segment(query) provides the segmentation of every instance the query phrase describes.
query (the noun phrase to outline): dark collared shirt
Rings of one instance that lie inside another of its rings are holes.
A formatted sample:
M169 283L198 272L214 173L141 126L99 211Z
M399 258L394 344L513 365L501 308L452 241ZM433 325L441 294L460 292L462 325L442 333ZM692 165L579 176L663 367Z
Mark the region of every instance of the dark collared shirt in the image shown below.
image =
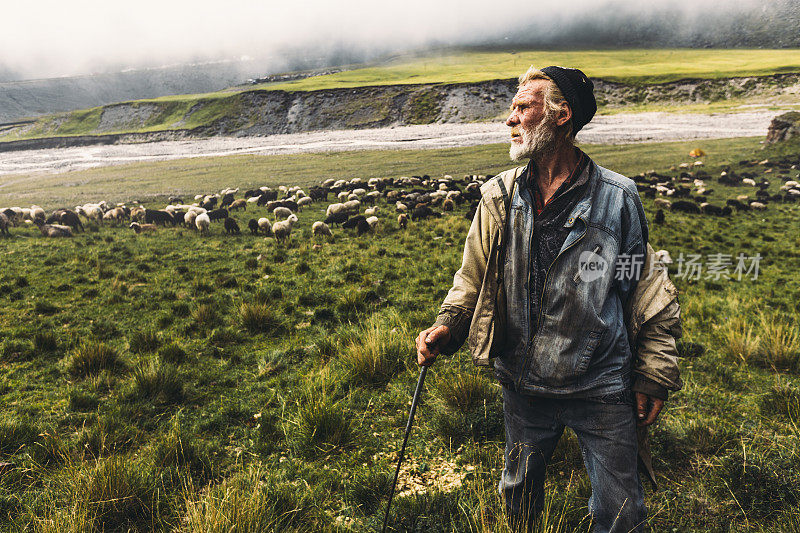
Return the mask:
M524 185L531 196L523 194L523 198L529 199L533 197L535 212L531 245L531 281L530 318L532 322L532 335L536 333L540 304L546 278L547 272L560 251L570 230L564 226L571 211L583 195L589 179L591 159L577 147L579 162L568 178L559 187L547 202L544 202L538 185L534 162L531 160L524 174Z

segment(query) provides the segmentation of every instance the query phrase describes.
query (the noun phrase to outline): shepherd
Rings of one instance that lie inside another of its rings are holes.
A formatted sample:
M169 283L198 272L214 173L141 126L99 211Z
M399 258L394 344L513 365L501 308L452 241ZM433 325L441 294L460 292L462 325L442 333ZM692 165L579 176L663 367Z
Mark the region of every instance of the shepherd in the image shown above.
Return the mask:
M648 241L648 225L634 181L599 165L575 145L575 136L597 111L592 82L579 69L550 66L540 70L532 67L522 75L506 123L511 129L510 158L528 164L501 173L481 186L481 199L466 238L462 261L434 324L416 338L418 364L431 365L439 354L453 355L466 339L475 365L490 366L502 386L506 439L504 466L498 486L513 531L531 529L543 510L545 469L566 426L577 435L592 488L589 509L595 533L643 531L647 516L638 468L654 483L645 429L657 420L669 392L682 388L677 361L676 339L681 336L680 311L677 290L659 264Z

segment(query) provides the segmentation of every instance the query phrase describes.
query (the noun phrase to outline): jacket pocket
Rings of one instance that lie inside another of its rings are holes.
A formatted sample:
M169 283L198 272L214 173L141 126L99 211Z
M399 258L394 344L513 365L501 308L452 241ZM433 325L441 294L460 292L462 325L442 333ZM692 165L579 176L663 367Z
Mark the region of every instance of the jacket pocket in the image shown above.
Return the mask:
M601 330L595 330L590 332L587 336L585 344L577 360L575 371L575 375L582 375L587 371L593 355L600 342L605 331L605 329Z

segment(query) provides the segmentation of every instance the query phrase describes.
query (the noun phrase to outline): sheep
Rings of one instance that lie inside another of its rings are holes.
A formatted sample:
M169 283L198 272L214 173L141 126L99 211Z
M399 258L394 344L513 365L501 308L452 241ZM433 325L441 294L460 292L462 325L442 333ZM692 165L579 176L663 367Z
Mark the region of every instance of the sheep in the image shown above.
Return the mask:
M376 215L378 211L378 207L377 206L365 209L364 213L366 217L374 216Z
M224 228L227 234L240 234L240 229L235 219L229 217L224 220Z
M67 237L72 237L73 235L71 226L53 225L46 224L37 218L36 224L39 228L43 236L52 238Z
M297 200L298 209L304 207L313 203L313 199L311 197L305 196Z
M258 220L251 218L248 222L248 229L252 232L250 233L254 235L258 234L259 230Z
M767 209L767 206L763 203L754 201L749 204L752 209L758 210L762 210L762 211Z
M654 220L656 224L663 224L665 221L665 217L663 209L658 209L655 215L655 216Z
M38 206L32 206L31 209L31 216L32 220L41 219L45 219L46 217L45 211L40 207Z
M333 236L329 226L325 223L321 221L317 221L312 224L312 234L315 236Z
M150 224L168 224L175 225L175 219L172 214L164 210L157 210L145 209L144 222Z
M199 214L195 211L191 211L191 210L184 214L184 223L186 227L192 227L195 225L195 221L198 215Z
M408 208L407 205L399 201L397 201L395 206L397 212L403 213L407 212Z
M285 207L277 207L272 211L276 218L277 219L285 219L292 215L292 211L289 209Z
M349 215L345 212L337 212L339 213L334 213L326 217L324 222L327 224L342 224L347 220Z
M148 232L152 232L157 230L157 226L154 224L140 224L136 222L132 222L129 227L134 230L135 234L139 234L144 231Z
M298 220L297 216L291 213L290 216L284 220L276 223L272 226L272 231L274 236L278 242L282 242L285 240L290 238L292 227Z
M209 230L211 222L209 215L207 213L203 213L198 215L195 219L195 225L199 231L203 234L207 233Z
M366 222L369 224L370 228L374 231L377 227L379 223L379 221L378 217L374 216L369 216L371 217L366 218Z
M246 211L248 200L244 199L238 199L234 201L233 201L228 208L230 212L231 211L236 210L243 209Z
M260 231L265 234L268 235L272 233L272 225L268 219L264 217L257 219L257 224Z
M672 205L671 201L666 199L660 198L656 198L654 201L655 208L656 207L664 209L671 209L671 205Z
M677 201L672 204L672 210L677 211L689 213L700 214L701 212L700 208L695 202L686 201L680 200L682 201Z
M10 235L10 233L8 229L9 224L9 220L8 218L4 213L0 212L0 234L6 235Z
M742 179L742 184L752 186L754 187L756 184L754 180L750 178L746 178Z
M343 203L345 210L352 214L358 213L360 209L361 202L358 200L349 200Z
M402 214L399 214L397 219L399 228L402 229L406 229L408 224L408 215L404 213L400 213Z
M219 208L207 212L210 221L214 221L223 220L227 219L229 214L227 209L223 208Z
M346 211L346 208L343 203L333 203L328 206L326 210L326 217L330 217L331 215L340 213Z
M455 209L455 204L453 200L448 198L443 201L442 205L442 209L447 212L452 211Z
M342 224L342 229L348 229L357 228L360 222L366 222L366 218L362 215L359 215L352 217Z

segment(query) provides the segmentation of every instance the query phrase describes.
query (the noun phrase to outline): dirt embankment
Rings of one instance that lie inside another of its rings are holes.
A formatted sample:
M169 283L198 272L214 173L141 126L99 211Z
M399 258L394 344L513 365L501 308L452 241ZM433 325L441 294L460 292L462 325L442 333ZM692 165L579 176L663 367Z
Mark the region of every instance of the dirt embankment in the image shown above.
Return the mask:
M0 151L172 140L191 137L232 136L263 136L325 130L367 129L393 126L444 123L464 123L489 120L504 114L516 90L516 79L465 84L380 86L300 92L253 90L220 99L201 100L180 117L166 125L163 131L135 133L136 129L147 127L169 112L161 102L141 102L114 104L103 107L98 120L88 136L59 136L57 127L49 137L0 143ZM769 76L705 80L689 80L653 85L630 85L594 79L598 105L622 108L634 104L679 104L706 103L735 98L800 94L800 74L781 74ZM1 126L3 134L23 133L31 125L21 124ZM134 133L114 133L120 131L134 131Z

